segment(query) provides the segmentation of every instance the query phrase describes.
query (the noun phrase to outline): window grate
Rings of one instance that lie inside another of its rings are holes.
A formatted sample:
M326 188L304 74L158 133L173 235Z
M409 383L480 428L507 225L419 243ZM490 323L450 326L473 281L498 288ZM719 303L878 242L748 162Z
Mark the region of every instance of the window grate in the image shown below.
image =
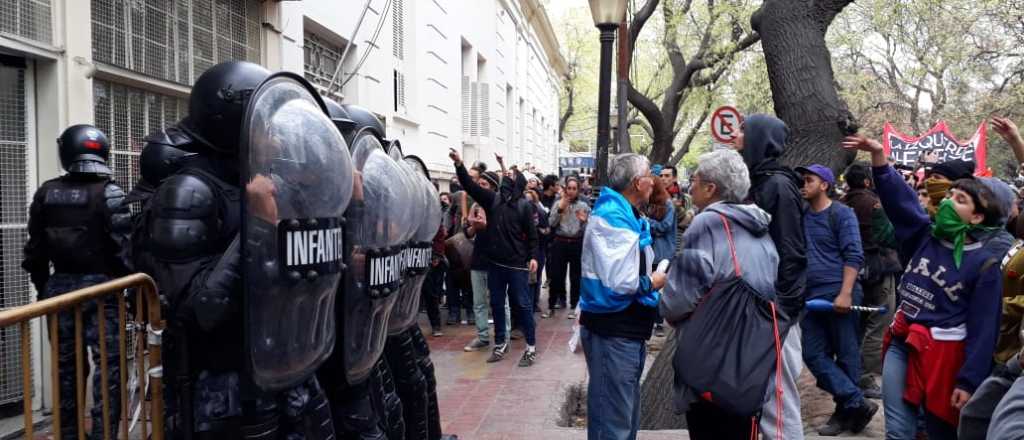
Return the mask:
M187 100L101 80L94 80L94 115L97 127L107 135L112 144L110 165L116 181L126 192L130 191L139 178L139 158L145 137L150 133L176 123L187 114Z
M344 46L336 46L312 33L307 32L304 37L304 77L324 92L329 86L332 78L340 62L344 50ZM329 95L340 102L340 95L331 91ZM335 87L339 86L343 72L340 72Z
M260 61L260 0L92 0L93 57L97 61L113 65L154 77L183 84L192 84L197 76L208 68L222 61L237 60Z
M19 266L23 258L22 248L27 239L27 221L29 181L27 158L28 124L26 112L26 69L0 65L0 310L30 303L32 298L28 274ZM21 380L20 327L15 326L0 329L0 405L21 400L24 388Z
M8 33L52 45L52 15L51 0L2 0L0 4L0 33Z
M393 56L398 60L404 60L405 23L404 6L404 0L393 0Z

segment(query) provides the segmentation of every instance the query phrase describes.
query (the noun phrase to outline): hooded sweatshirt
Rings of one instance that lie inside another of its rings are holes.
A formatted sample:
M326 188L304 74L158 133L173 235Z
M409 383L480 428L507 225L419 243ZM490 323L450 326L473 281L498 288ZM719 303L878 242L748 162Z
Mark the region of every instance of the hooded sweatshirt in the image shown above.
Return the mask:
M729 221L737 256L743 279L752 287L769 298L774 297L779 260L775 246L769 235L770 214L753 204L742 205L719 202L709 206L696 216L684 235L684 246L680 254L673 262L670 268L660 304L661 315L670 323L678 322L693 310L700 299L714 284L730 280L736 276L725 228L720 213Z
M769 233L774 243L779 256L779 261L776 288L781 308L790 316L796 316L803 310L805 297L807 260L803 221L803 200L799 190L803 181L795 172L779 163L778 159L784 151L789 132L784 122L772 116L756 114L747 118L744 123L744 147L740 152L750 172L751 179L750 200L770 215Z
M461 164L456 167L456 173L460 183L471 197L484 208L487 218L487 239L482 250L491 264L512 269L527 270L530 259L537 259L538 235L534 219L535 209L529 201L522 196L527 182L521 173L515 173L515 179L502 179L497 193L484 189L472 181L464 166Z

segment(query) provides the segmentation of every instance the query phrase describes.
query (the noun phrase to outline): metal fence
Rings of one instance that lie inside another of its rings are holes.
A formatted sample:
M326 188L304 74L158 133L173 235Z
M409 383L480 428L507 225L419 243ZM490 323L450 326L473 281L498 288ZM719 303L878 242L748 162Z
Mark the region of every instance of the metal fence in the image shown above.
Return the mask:
M52 385L54 436L60 440L60 419L72 417L77 421L79 438L85 438L86 415L89 410L86 404L87 354L83 342L84 336L83 313L86 303L95 303L97 316L105 316L105 307L117 307L119 317L116 328L105 328L103 318L98 319L97 341L104 341L106 332L118 332L118 353L107 353L107 343L98 343L101 359L117 358L119 362L121 398L109 395L107 386L101 387L101 407L104 439L130 438L131 417L137 404L142 418L138 425L142 439L164 440L164 421L161 342L164 325L156 285L148 275L139 273L21 306L0 311L0 329L16 328L20 330L18 340L13 342L19 354L21 381L24 385L30 384L32 376L29 366L32 355L31 339L28 334L33 319L45 319L48 330L50 355L50 374ZM57 360L60 356L58 314L62 316L67 313L74 318L75 371L60 371ZM24 395L23 403L24 438L33 439L32 395ZM135 288L136 317L142 317L129 325L127 317L128 302L124 291ZM75 375L75 395L62 395L58 379L63 375ZM128 387L129 368L136 370L137 377L148 378L148 386ZM136 344L129 344L125 334L129 328L145 328L146 338L135 339ZM61 399L76 399L77 414L62 414ZM101 383L106 383L109 377L108 362L100 362L93 374L100 374ZM121 420L111 424L111 399L120 402ZM128 356L134 350L136 362L129 363ZM130 405L129 393L134 393L137 397Z
M52 44L52 9L50 0L2 0L0 4L0 33L9 33L32 40L48 44Z
M92 18L93 56L95 60L161 79L189 85L205 70L221 61L238 60L259 61L260 55L261 6L259 0L92 0Z
M32 296L27 273L20 268L23 245L27 239L27 220L29 181L27 156L28 142L28 118L26 106L26 71L25 67L0 64L0 310L27 304L31 301ZM22 366L18 345L22 336L20 327L0 329L0 404L21 400L25 389L31 389L31 381L24 389L21 382Z

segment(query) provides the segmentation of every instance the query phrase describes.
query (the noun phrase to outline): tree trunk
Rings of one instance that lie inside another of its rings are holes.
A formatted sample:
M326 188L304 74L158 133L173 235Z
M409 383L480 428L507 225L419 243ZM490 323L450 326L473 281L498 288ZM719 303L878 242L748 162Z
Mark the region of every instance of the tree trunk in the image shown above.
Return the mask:
M660 351L641 386L641 413L640 430L671 430L686 429L685 415L675 415L674 410L672 385L674 381L672 359L676 351L676 332L671 328Z
M760 34L765 55L776 115L789 125L791 135L782 161L791 166L820 163L839 171L852 160L854 154L846 154L840 148L839 143L848 133L856 131L858 125L837 92L831 62L831 55L825 43L825 34L834 17L853 0L767 0L751 19L752 28Z

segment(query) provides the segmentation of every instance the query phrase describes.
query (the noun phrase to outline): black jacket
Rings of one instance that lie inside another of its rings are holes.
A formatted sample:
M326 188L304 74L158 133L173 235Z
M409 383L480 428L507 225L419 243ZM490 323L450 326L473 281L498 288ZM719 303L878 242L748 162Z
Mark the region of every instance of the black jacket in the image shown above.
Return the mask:
M753 115L744 121L744 147L741 152L750 172L751 185L749 199L772 216L769 231L780 258L776 287L780 306L791 316L796 316L804 307L806 283L806 245L803 225L804 203L799 190L803 180L795 172L779 163L778 158L783 152L789 130L781 120L767 115Z
M483 251L492 264L517 269L527 269L531 259L537 259L538 235L534 219L535 207L522 195L526 185L525 178L517 172L514 179L504 178L497 193L483 189L472 180L463 165L459 164L455 169L460 184L471 197L484 208L487 216L487 238Z

